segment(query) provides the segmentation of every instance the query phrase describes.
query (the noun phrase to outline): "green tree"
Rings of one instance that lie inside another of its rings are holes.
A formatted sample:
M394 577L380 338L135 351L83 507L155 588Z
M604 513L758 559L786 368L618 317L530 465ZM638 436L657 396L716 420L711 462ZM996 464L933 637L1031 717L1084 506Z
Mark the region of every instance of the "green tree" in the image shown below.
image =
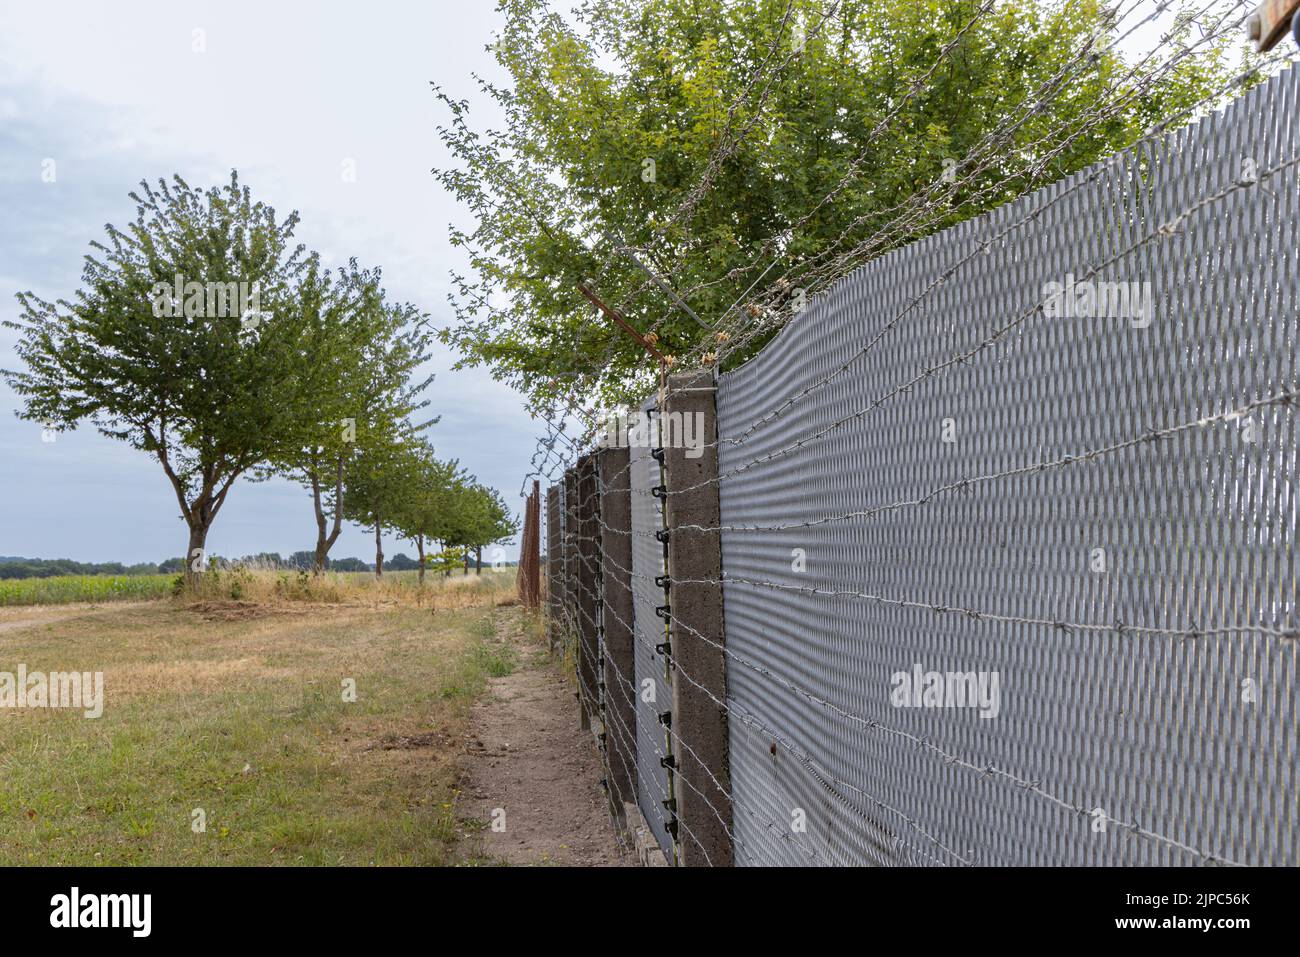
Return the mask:
M468 573L470 551L474 551L476 572L481 573L482 547L509 539L518 529L518 522L512 516L498 492L471 479L462 486L458 499L451 538L447 539L448 544L466 548L465 566Z
M468 548L462 547L446 547L437 552L428 555L427 560L429 570L435 573L440 573L445 577L450 576L452 572L462 567L467 558Z
M177 177L129 194L137 205L136 218L124 231L108 225L106 243L93 242L83 270L82 287L71 301L46 302L29 292L20 293L21 320L4 322L20 334L16 349L27 370L3 373L24 404L17 415L63 431L89 419L100 432L155 456L170 482L189 532L186 573L190 581L202 569L208 532L236 480L266 458L293 429L295 412L307 401L295 285L303 267L302 247L291 245L298 214L279 220L273 208L255 200L233 172L227 186L199 191Z
M379 271L361 269L354 258L332 278L312 257L300 286L297 305L301 312L303 374L306 378L301 404L293 418L295 428L276 451L263 474L280 473L300 482L311 494L317 531L313 571L320 574L343 527L345 476L353 456L390 442L407 418L428 405L419 396L433 378L414 379L417 369L427 358L433 334L425 329L424 316L413 305L388 303Z
M474 229L451 234L470 256L470 273L453 276L456 321L442 333L468 364L488 364L542 407L557 395L595 395L622 402L643 391L650 365L643 347L595 313L576 287L587 278L643 332L654 328L660 350L675 356L718 350L713 333L674 307L619 248L625 243L709 322L736 328L758 318L763 332L728 358L737 362L761 346L807 297L859 263L1062 177L1129 143L1155 122L1175 116L1224 85L1238 30L1227 33L1229 0L1197 18L1181 13L1157 57L1126 63L1114 43L1127 21L1098 0L583 0L575 25L540 0L501 0L505 24L492 48L509 82L481 85L506 118L499 130L480 132L470 123L467 103L437 90L451 117L440 133L454 161L437 174L477 219Z
M382 436L356 451L348 468L344 486L343 514L346 519L374 529L376 550L375 567L376 579L383 576L382 532L386 528L401 530L401 524L408 510L412 490L418 486L423 465L423 443L419 442L409 424L403 423L400 431Z
M417 448L418 463L415 478L404 499L396 523L403 535L416 544L419 566L419 581L423 585L426 567L434 557L426 554L427 543L438 543L441 552L443 546L455 533L458 510L463 493L464 477L456 461L445 461L437 459L430 447L424 445Z

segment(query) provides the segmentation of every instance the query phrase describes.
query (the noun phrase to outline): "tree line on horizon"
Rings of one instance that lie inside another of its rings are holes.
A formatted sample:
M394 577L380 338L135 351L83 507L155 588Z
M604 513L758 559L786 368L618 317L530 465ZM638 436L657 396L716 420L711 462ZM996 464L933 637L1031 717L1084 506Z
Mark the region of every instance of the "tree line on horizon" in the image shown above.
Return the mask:
M452 460L440 459L422 433L438 419L418 420L432 376L418 377L433 340L426 313L388 297L379 268L362 268L355 258L333 271L294 237L298 212L281 219L272 207L254 198L234 170L227 185L202 190L176 176L131 192L137 216L124 230L108 224L106 240L91 242L79 288L71 298L48 302L29 291L18 294L20 318L2 323L20 334L15 349L25 369L0 371L22 401L17 416L57 432L89 422L103 434L152 455L168 478L189 533L182 571L191 586L209 565L207 535L238 479L289 478L309 493L317 535L310 568L320 573L347 520L375 529L375 575L383 574L382 532L388 529L416 545L419 568L447 568L514 534L517 524L500 496Z

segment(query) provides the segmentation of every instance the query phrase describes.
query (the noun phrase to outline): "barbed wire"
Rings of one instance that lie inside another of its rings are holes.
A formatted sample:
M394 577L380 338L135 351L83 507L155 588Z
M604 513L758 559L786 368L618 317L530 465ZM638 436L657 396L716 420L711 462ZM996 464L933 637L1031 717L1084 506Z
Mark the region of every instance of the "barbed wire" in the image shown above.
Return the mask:
M766 826L773 828L784 837L784 831L768 819L759 818L755 812L747 806L737 802L730 790L720 782L709 766L708 762L703 758L668 725L664 729L667 735L693 759L717 789L729 802L733 807L738 807L750 814ZM613 669L616 675L632 693L631 704L638 721L642 709L638 708L635 701L636 688L624 675L610 656L596 654L592 649L581 628L576 631L579 640L595 662L607 664ZM721 812L705 793L692 783L687 775L683 774L679 770L674 779L684 784L700 797L719 821L729 839L736 843L731 827L727 824ZM615 617L635 640L645 646L632 626L615 612ZM578 549L577 554L579 559L587 569L588 573L594 576L596 571L582 553L582 549ZM817 863L828 863L811 848L800 846ZM592 624L593 629L598 627L592 617L579 606L579 613ZM697 838L693 838L706 858L708 863L707 849ZM680 674L693 684L697 683L680 668L674 672ZM669 757L654 747L652 742L652 747L660 758ZM638 750L634 747L627 753L636 754ZM606 603L603 608L606 613L611 611ZM682 825L681 817L675 817L678 825ZM579 577L578 583L580 588L585 589ZM608 758L602 753L602 758L607 764ZM601 709L602 717L609 709ZM703 690L708 690L696 685Z
M1111 444L1025 465L967 477L934 488L918 498L898 500L881 505L803 521L772 525L751 524L704 526L696 524L684 524L676 527L696 531L726 531L730 532L769 531L814 527L836 522L869 518L882 513L926 505L943 495L955 492L964 492L974 486L1017 476L1031 475L1091 462L1108 455L1165 439L1196 429L1241 418L1256 410L1273 406L1290 408L1295 396L1296 383L1290 383L1287 389L1260 397L1234 409L1165 427L1149 429L1140 435L1127 438Z
M819 778L828 789L843 788L853 791L881 809L899 817L937 846L965 865L971 863L928 832L902 811L889 805L850 782L838 778L797 748L777 732L749 716L742 720L773 738L779 739L779 743ZM666 730L672 739L691 755L713 784L729 801L752 815L756 813L736 801L733 791L724 786L713 773L705 760L694 751L670 726ZM733 706L720 699L706 686L694 677L675 659L670 657L673 674L678 675L704 694L726 713L733 713ZM652 645L641 637L641 632L615 612L615 617L635 643L653 652ZM606 552L602 552L600 560L625 573L631 573ZM785 830L768 819L761 819L761 823L776 830L784 839L791 840ZM717 809L698 789L694 789L717 815ZM803 849L817 858L819 863L828 863L811 849ZM605 660L621 675L617 666L608 655ZM635 713L641 713L634 698L630 700ZM689 780L680 773L675 778L689 784ZM591 571L591 563L580 557L580 561ZM635 686L624 679L625 684L635 693ZM863 819L874 826L873 822L863 814ZM611 612L607 602L604 611ZM936 863L941 863L937 858L930 858Z
M977 246L968 256L934 281L903 310L866 348L826 376L809 386L749 427L738 439L734 437L728 441L738 444L759 427L782 413L812 392L841 374L876 343L893 325L923 297L942 285L961 265L976 260L988 245L982 248ZM1279 56L1250 68L1190 106L1152 128L1131 146L1130 150L1162 133L1172 124L1217 100L1231 90L1244 84L1267 69L1282 61ZM1063 200L1065 196L1111 169L1115 163L1113 159L1097 165L1085 179L1071 186L1069 190L1048 202L1048 206ZM1044 213L1044 208L1003 230L997 238L1003 240L1013 230L1034 221ZM1204 43L1219 35L1221 28L1217 26L1205 35L1200 42ZM718 441L707 443L706 448L716 446ZM1102 114L1094 120L1100 122ZM700 349L708 343L702 343Z
M918 749L942 758L946 764L1006 782L1049 801L1064 810L1114 825L1137 836L1195 856L1207 863L1245 866L1231 858L1202 849L1131 821L1111 816L1099 806L1090 808L1067 801L1043 787L1042 782L998 767L992 762L971 760L936 745L930 738L910 733L846 710L729 648L669 613L665 617L692 637L713 648L727 658L821 707L864 727L907 742ZM964 865L973 863L929 833L912 817L849 782L837 778L771 728L732 702L722 701L712 690L689 674L676 657L671 656L673 673L682 677L703 693L721 709L773 739L796 758L825 785L851 790L880 808L896 815ZM718 585L734 579L671 579L672 585ZM632 572L603 551L601 561L630 576ZM648 647L636 629L616 614L617 618L636 642ZM709 772L719 790L731 796ZM1225 631L1245 629L1219 629Z
M936 223L955 214L949 201L1005 156L994 152L968 173L966 179L937 179L923 192L913 193L890 209L861 214L841 234L840 240L818 253L818 257L829 256L850 233L871 218L904 211L836 260L819 278L814 272L812 281L801 280L806 295L816 292L810 286L819 284L827 286L879 252L885 251L908 237L924 233ZM958 209L969 205L977 208L984 198L997 195L1008 185L1026 176L1036 179L1075 141L1115 116L1134 99L1147 92L1199 48L1239 28L1249 14L1248 0L1239 0L1199 42L1185 48L1153 72L1144 74L1136 87L1125 86L1159 50L1159 46L1109 85L1124 92L1120 99L1103 103L1080 118L1070 118L1023 148L1029 153L1068 131L1068 136L1025 170L1014 169L1001 179L987 184L963 200ZM1129 152L1167 130L1171 125L1197 113L1272 66L1285 61L1285 57L1277 53L1235 77L1195 103L1166 118L1124 149ZM760 317L741 337L732 339L718 353L714 364L719 364L770 326L787 321L773 303L793 286L788 273L770 287L777 291L750 306ZM1043 96L1008 128L991 132L954 169L967 164L988 144L1009 143L1012 134L1045 108L1049 100ZM1086 181L1075 184L1066 192L1070 194L1106 171L1115 156L1096 165ZM1234 21L1226 22L1232 11L1247 4L1247 12ZM699 357L703 347L697 346L687 358ZM1040 89L1056 86L1055 78ZM1202 13L1222 0L1212 0ZM1132 26L1131 32L1154 16ZM919 205L928 197L932 198L928 206Z
M594 522L595 550L590 558L585 545L574 550L589 574L605 575L604 567L613 568L627 576L626 580L613 576L630 592L632 580L649 580L665 588L724 588L730 586L773 589L835 600L861 601L970 620L1020 625L1068 634L1078 632L1152 636L1191 640L1208 637L1248 635L1291 640L1299 635L1293 622L1287 622L1280 626L1258 623L1210 623L1201 628L1194 620L1182 628L1137 624L1118 619L1110 623L1074 621L1032 611L1019 616L983 609L938 603L919 596L882 594L850 587L791 584L723 573L717 578L674 578L667 566L661 576L649 575L625 568L611 556L603 540L605 534L659 538L655 533L633 528L611 528L595 508L603 493L601 472L597 469L596 482L589 482L573 503L565 495L565 511L571 508L585 513L585 521ZM666 601L663 609L665 628L682 630L691 640L701 641L769 683L775 683L821 709L892 740L942 760L945 764L998 781L1044 800L1067 812L1101 820L1134 836L1192 856L1205 863L1221 863L1239 866L1239 862L1140 825L1137 821L1110 816L1100 808L1086 808L1068 800L1058 791L1023 773L1012 771L968 754L964 756L941 747L929 737L913 734L848 710L735 651L673 615L671 603ZM967 493L981 485L1073 467L1149 444L1156 445L1195 430L1240 419L1265 408L1291 409L1296 395L1296 383L1288 381L1280 391L1274 390L1228 410L1195 419L1149 429L1137 435L1067 455L1041 459L1025 465L965 477L932 488L916 497L802 521L766 525L720 524L683 524L672 527L671 535L681 531L704 533L771 531L806 528L840 522L863 521L881 514L921 507L943 498ZM849 782L838 780L815 760L734 700L730 701L684 670L679 659L669 651L666 657L672 675L691 684L721 708L722 713L771 738L775 743L792 755L808 773L878 832L888 831L857 805L859 800L892 817L897 817L928 842L960 863L969 864L974 861L944 845L915 818L888 805ZM970 361L1006 336L1013 329L1044 312L1043 304L1037 302L973 346L929 367L874 399L871 403L771 453L760 456L705 481L675 489L668 487L662 475L658 486L648 489L631 482L631 494L652 495L665 503L669 496L695 491L801 449L869 413L898 396L910 393L920 382ZM596 619L579 605L580 620L569 622L578 636L580 650L599 668L610 663L620 695L632 706L633 724L644 731L643 709L637 706L636 687L603 652L603 633L610 615L632 638L638 648L655 651L639 630L626 620L598 593L590 596L579 575L578 580L585 600L595 599ZM1202 212L1239 190L1254 186L1300 162L1299 156L1275 165L1249 181L1242 180L1191 202L1170 218L1112 256L1099 262L1083 275L1080 282L1096 276L1098 271L1150 244L1181 234ZM594 418L600 411L594 404L588 415L587 432L576 438L565 434L562 424L556 429L554 416L547 415L546 432L530 465L551 477L557 468L565 468L569 457L590 454L585 446L600 425ZM930 282L867 344L870 350L920 301L950 280L960 267L983 256L994 242L1004 241L1011 232L1039 219L1045 209L1062 200L1057 194L1047 203L1004 229L996 236L975 241L965 257ZM726 442L737 446L769 422L848 369L867 350L863 350L826 376L788 399L775 411L769 411L737 436L709 440L704 448L715 448ZM734 788L724 787L706 763L691 751L692 758L735 809L790 841L787 829L762 816L761 810L735 801ZM582 679L590 700L596 701L602 715L613 712L622 743L633 742L623 755L638 755L637 737L624 722L617 706L607 707L603 676L594 690ZM734 849L751 862L758 861L750 849L739 845L737 835L718 808L685 775L678 773L674 777L698 795L718 819ZM728 348L719 348L714 370L721 364L721 356L741 348L746 336L755 336L778 321L771 316L761 314L747 325L742 315L737 338L728 340ZM817 282L834 284L837 270L857 268L847 256L862 255L864 247L861 242L844 253L824 256L827 265ZM1267 60L1234 77L1230 83L1184 110L1181 115L1190 115L1226 91L1241 86L1271 66ZM1096 165L1068 186L1068 191L1077 191L1083 184L1109 174L1125 159L1117 156ZM912 214L905 210L890 226L899 236L916 227L915 216L921 207L914 192L902 205L911 202ZM655 734L648 737L659 759L669 757L678 746L687 754L688 745L674 729L667 727L663 752L654 745ZM724 321L776 265L774 259L721 317ZM1171 126L1176 117L1170 117L1147 132L1130 147L1130 152ZM669 379L661 386L658 407L683 390ZM1202 43L1216 36L1229 14L1243 5L1237 2L1208 32L1202 27ZM1066 144L1059 143L1033 167L1044 170L1051 159L1062 154ZM1164 63L1163 70L1170 70L1191 52L1185 49ZM596 649L583 636L583 619L594 629ZM627 461L614 475L620 477L641 459L630 454ZM825 863L819 854L799 841L793 842L810 857ZM1090 112L1090 122L1101 122L1101 107ZM945 862L909 845L910 850L924 855L937 864ZM702 342L687 354L688 359L710 343ZM570 414L582 408L566 397ZM864 242L885 243L879 232ZM590 544L591 535L583 533L576 542ZM763 110L758 108L746 134ZM1107 106L1117 111L1123 99ZM602 759L608 767L609 755L602 751ZM1007 177L1024 176L1024 170ZM701 842L688 834L703 851ZM664 792L657 776L654 782ZM538 458L544 442L545 454ZM1155 83L1149 76L1143 83ZM822 203L831 201L832 197L824 197ZM1077 128L1072 135L1083 135ZM629 793L638 793L634 785Z
M896 397L907 393L924 380L965 363L1000 341L1010 332L1031 318L1044 313L1044 302L1040 299L986 336L975 346L922 369L911 378L897 385L868 404L778 449L720 473L715 477L669 494L684 494L722 481L807 447L868 414ZM1078 281L1089 281L1105 269L1151 243L1177 235L1184 223L1195 214L1242 190L1250 188L1300 163L1300 154L1262 171L1255 179L1238 181L1203 197L1110 256L1089 267Z
M961 38L981 16L987 13L992 3L984 3L971 20L966 23L959 32L958 37L942 48L934 64L905 94L901 103L889 112L872 133L877 135L892 122L903 114L903 106L924 84L925 79L933 74L952 52ZM666 277L653 277L644 281L635 289L630 298L638 296L652 285L674 280L686 254L684 251L678 259L678 265L669 270ZM752 74L745 93L732 104L729 115L733 115L753 87L757 76L769 61L765 60L763 65ZM675 213L669 217L670 223L680 219L683 207L698 205L698 197L694 190ZM602 361L593 363L593 368L599 369L608 363L617 339L613 339L607 347ZM724 150L721 144L707 164L706 169L715 169L722 161L720 157ZM756 111L754 119L744 130L741 137L726 141L738 146L739 140L750 132L761 111ZM830 14L822 18L810 33L810 37L817 34ZM671 309L650 327L649 332L656 332ZM781 63L782 70L793 60L798 51L795 51ZM705 175L702 179L701 187L711 185L713 177ZM617 251L606 256L604 265L608 267L615 255ZM628 308L624 305L619 307L619 312L626 312ZM636 249L644 252L647 244L643 244ZM832 15L837 4L831 4ZM778 32L777 45L781 38ZM787 17L791 11L787 6Z

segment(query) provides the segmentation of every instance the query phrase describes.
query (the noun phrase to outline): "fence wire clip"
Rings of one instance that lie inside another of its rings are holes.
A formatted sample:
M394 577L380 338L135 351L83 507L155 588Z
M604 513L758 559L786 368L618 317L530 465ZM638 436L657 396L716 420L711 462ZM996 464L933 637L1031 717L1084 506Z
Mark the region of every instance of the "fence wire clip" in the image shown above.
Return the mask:
M672 723L672 711L666 711L658 714L658 722L666 727L671 727Z
M656 586L665 590L666 591L670 589L671 583L671 578L667 575L657 575L654 580Z
M671 754L660 758L660 766L666 769L676 769L677 765L675 759L675 755Z
M669 797L671 798L662 799L661 803L663 807L675 816L677 811L677 803L675 798Z
M669 543L670 533L670 529L660 529L655 532L655 539L666 545Z
M665 657L671 657L671 643L667 641L655 645L655 652Z
M655 607L655 615L666 621L670 619L670 605L664 604Z
M651 492L652 496L666 501L667 491L666 486L662 485L652 487Z
M665 461L665 448L653 448L650 453L651 457L662 465Z

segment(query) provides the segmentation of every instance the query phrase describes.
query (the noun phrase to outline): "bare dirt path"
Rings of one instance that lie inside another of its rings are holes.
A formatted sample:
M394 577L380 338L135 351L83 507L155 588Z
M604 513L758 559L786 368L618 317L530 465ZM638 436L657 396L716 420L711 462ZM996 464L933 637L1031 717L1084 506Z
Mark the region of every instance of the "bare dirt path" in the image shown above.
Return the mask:
M121 601L123 602L74 603L43 605L0 606L0 633L19 630L30 626L50 624L92 612L111 612L119 609L139 607L151 603L146 601Z
M546 653L545 645L528 639L521 630L518 608L497 609L497 641L514 649L515 667L510 675L491 679L489 690L473 708L462 761L461 795L458 804L465 858L514 865L618 866L630 863L617 846L600 780L600 764L591 733L578 728L577 708L570 683Z

